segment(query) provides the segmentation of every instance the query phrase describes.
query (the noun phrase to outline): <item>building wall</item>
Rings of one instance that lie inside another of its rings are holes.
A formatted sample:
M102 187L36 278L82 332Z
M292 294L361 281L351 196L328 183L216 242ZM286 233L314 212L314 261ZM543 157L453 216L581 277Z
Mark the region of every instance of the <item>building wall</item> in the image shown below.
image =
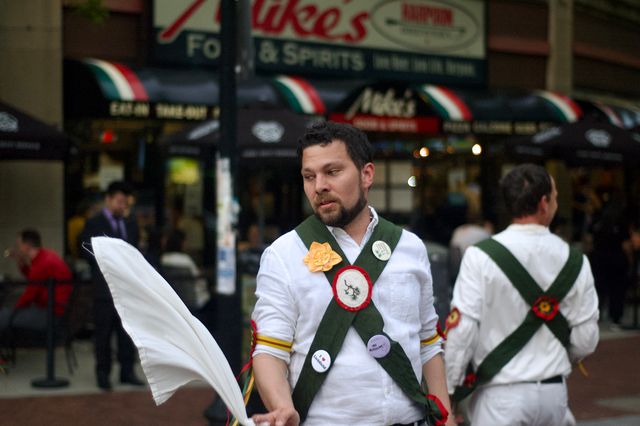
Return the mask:
M577 9L574 27L574 88L616 93L623 97L640 98L640 23L622 19L614 16L607 16L590 11Z
M62 79L61 6L59 0L26 0L20 1L0 0L0 56L2 63L0 70L0 99L50 124L58 126L62 125Z
M571 91L595 92L638 100L640 96L640 12L640 3L627 1L593 0L572 0L573 8L572 50L573 54ZM549 27L549 1L533 0L489 0L487 13L488 43L487 49L488 75L488 86L496 88L505 87L544 88L549 87L546 75L547 62L550 54Z
M129 63L140 63L145 56L143 47L142 14L112 12L107 20L102 23L96 23L85 17L74 13L73 9L65 9L64 18L64 33L63 44L65 57L72 58L94 57L107 60L123 61Z
M63 238L64 222L62 201L64 194L64 188L61 181L63 174L63 163L58 161L0 161L0 219L0 249L11 247L15 242L17 233L22 229L28 227L35 227L40 231L44 246L55 249L59 253L63 253ZM18 279L20 275L12 259L0 258L0 274L7 274Z
M487 18L488 38L487 54L488 72L488 86L492 88L511 88L516 87L530 89L545 87L546 60L549 52L549 46L547 41L548 25L548 8L545 2L537 1L519 1L491 0L488 4Z
M62 67L61 0L0 0L0 56L2 64L0 68L0 99L49 124L62 127ZM23 226L37 227L42 233L46 245L62 253L64 245L64 181L63 166L61 162L14 162L0 161L0 243L0 247L10 247L15 241L15 235ZM15 266L4 258L0 265L0 273L5 273Z

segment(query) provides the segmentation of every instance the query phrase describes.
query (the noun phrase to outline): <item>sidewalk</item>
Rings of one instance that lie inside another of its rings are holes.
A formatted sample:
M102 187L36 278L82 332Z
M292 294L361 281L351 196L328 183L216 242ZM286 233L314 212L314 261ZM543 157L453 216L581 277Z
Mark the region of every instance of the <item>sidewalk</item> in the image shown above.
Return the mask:
M79 365L73 375L69 375L63 349L56 350L56 377L69 379L69 387L56 389L39 389L31 387L31 380L45 376L45 352L39 349L23 349L18 352L16 365L6 374L0 374L0 423L4 425L111 425L185 425L204 426L209 423L203 416L204 411L214 399L214 392L205 384L193 384L179 390L166 404L156 407L148 387L144 388L120 385L117 381L117 367L113 373L112 381L115 389L111 392L102 392L95 385L91 342L80 341L74 345ZM580 426L621 426L640 425L640 370L637 366L640 356L640 331L609 331L607 324L602 324L601 341L595 354L588 358L584 364L590 376L584 377L576 368L569 379L570 406ZM138 365L138 375L144 377Z
M172 426L177 424L199 426L209 425L203 413L213 400L215 395L213 391L207 384L191 384L181 389L162 405L157 407L153 401L149 387L137 387L129 385L121 385L118 381L118 368L115 362L112 376L113 392L104 392L97 388L95 381L93 347L91 341L81 341L74 344L79 369L70 374L66 362L64 348L57 349L55 359L55 377L69 380L69 386L55 389L35 388L31 386L31 380L46 377L45 354L44 349L22 349L18 351L16 365L8 370L7 374L0 374L0 425L45 425L56 426L89 424L98 426L117 425L149 425ZM136 368L137 377L145 378L139 363Z
M588 376L586 377L575 368L568 380L569 392L569 405L580 426L640 426L640 370L637 366L640 356L640 331L608 331L608 324L604 323L601 326L601 340L595 353L586 359L584 363Z

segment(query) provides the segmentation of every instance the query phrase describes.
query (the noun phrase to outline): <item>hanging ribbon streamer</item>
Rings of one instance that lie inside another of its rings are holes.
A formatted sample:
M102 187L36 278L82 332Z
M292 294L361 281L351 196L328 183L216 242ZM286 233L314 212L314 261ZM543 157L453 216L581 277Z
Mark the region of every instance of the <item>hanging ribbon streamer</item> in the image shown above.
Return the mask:
M245 377L242 393L245 406L247 405L254 387L255 380L253 372L253 354L257 341L257 330L256 323L252 320L250 321L251 333L250 348L247 362L245 363L237 377L239 381L242 377L244 373ZM232 420L231 426L238 426L238 420L234 417Z

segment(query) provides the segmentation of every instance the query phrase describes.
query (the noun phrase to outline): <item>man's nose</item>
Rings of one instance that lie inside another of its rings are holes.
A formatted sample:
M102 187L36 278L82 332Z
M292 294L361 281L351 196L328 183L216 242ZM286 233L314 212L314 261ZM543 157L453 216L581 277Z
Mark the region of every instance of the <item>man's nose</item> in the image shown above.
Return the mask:
M317 175L315 179L315 189L316 193L318 193L327 192L329 189L329 185L327 180L324 176L320 175Z

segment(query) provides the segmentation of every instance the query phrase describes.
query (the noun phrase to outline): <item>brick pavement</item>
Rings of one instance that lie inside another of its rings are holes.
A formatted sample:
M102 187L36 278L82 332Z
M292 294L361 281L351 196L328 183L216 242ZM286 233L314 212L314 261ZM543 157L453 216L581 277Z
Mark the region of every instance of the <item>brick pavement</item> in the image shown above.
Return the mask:
M19 370L0 378L0 425L97 425L186 425L203 426L208 424L202 413L214 398L213 390L203 387L182 388L167 402L159 407L155 406L149 390L117 386L114 392L100 393L96 390L93 375L88 373L88 381L81 389L82 369L73 376L69 376L61 362L60 375L71 378L72 388L65 390L32 390L27 394L17 392L17 384L11 382L17 380ZM595 354L588 358L585 363L590 376L584 377L576 370L569 379L570 406L581 426L626 425L640 425L640 370L637 364L640 359L640 334L627 332L604 336ZM27 377L40 376L41 370ZM31 371L38 368L32 365ZM18 364L16 370L23 364Z
M640 416L640 350L640 334L631 334L601 341L595 353L584 361L588 374L587 378L575 369L568 381L569 391L569 404L577 420L588 420L617 417L634 414Z

